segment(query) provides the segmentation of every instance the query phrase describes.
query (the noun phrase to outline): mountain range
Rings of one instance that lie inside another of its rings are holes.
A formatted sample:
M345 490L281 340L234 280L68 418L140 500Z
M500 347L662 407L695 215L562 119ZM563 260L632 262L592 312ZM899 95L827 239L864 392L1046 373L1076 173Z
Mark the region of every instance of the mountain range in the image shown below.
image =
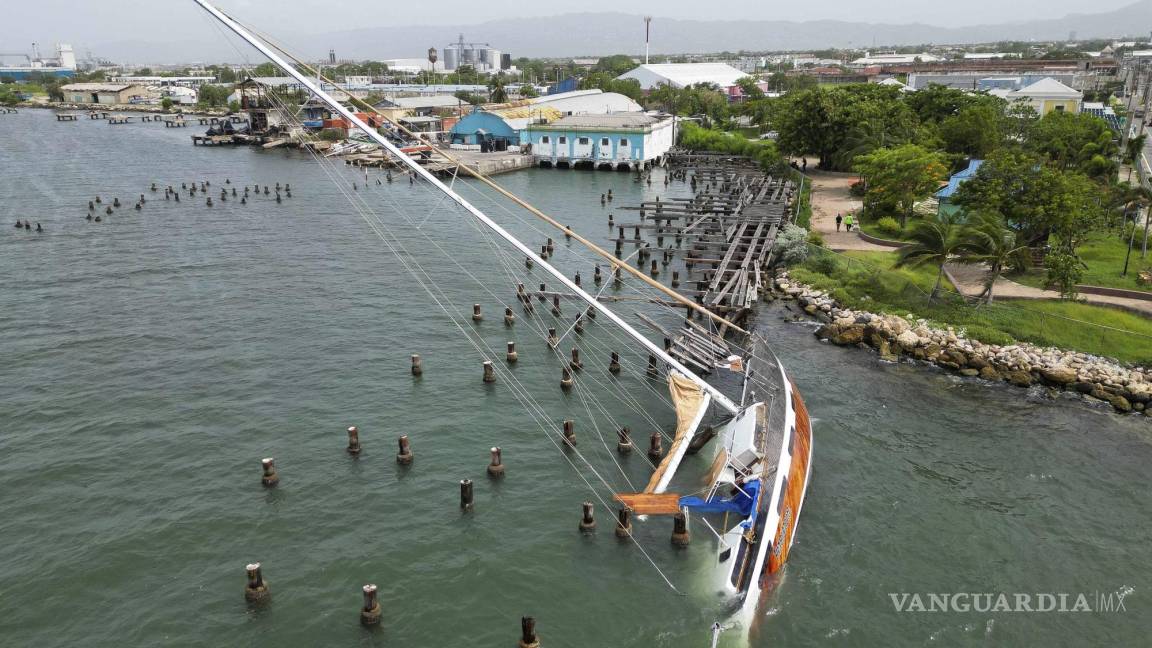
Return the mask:
M1152 0L1143 0L1112 11L1008 23L950 27L921 24L896 24L825 20L812 21L680 20L658 18L653 19L651 53L662 54L733 51L777 51L840 48L866 49L888 45L988 43L1003 40L1065 40L1073 31L1079 39L1131 36L1146 39L1152 26ZM438 26L412 25L284 35L283 42L292 43L296 54L309 59L320 59L332 48L340 59L422 58L429 46L441 48L461 33L518 57L569 57L644 52L642 16L622 13L570 13L552 17L497 20L475 24ZM155 62L237 60L236 50L219 38L214 41L119 41L93 45L94 51L115 61ZM261 61L254 52L251 59Z

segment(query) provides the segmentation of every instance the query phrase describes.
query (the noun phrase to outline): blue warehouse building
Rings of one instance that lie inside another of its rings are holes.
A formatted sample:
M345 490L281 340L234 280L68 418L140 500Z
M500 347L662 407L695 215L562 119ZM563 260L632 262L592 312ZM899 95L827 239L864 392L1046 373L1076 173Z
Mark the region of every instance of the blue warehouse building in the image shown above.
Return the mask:
M531 124L525 129L524 138L531 146L532 152L539 166L566 168L583 166L601 169L629 170L646 167L659 161L673 147L675 120L668 115L639 112L627 112L596 115L571 115L547 124Z

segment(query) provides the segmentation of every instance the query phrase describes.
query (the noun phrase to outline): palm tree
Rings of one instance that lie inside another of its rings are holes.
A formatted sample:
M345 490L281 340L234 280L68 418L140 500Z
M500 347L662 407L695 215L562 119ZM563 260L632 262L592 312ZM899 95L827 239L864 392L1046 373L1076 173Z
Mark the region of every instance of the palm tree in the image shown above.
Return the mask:
M941 288L945 265L953 256L963 252L962 245L961 228L948 216L942 215L938 218L916 221L912 226L908 235L911 242L899 249L897 262L893 266L899 268L908 266L917 267L929 264L935 265L938 269L935 285L929 297L929 304L937 298Z
M493 77L488 84L490 91L490 100L494 103L505 103L507 100L507 95L502 78L498 75Z
M996 281L1005 269L1026 269L1031 262L1031 255L1027 243L1019 233L1006 226L1002 215L995 213L979 213L963 232L961 247L962 261L966 263L982 263L988 265L983 292L977 297L989 304L993 302L993 288Z

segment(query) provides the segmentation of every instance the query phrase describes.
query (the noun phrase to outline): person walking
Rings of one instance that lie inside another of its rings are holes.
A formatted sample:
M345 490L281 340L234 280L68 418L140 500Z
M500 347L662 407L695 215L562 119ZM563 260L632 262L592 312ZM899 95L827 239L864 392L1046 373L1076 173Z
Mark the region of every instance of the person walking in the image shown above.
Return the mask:
M854 219L852 213L849 212L844 219L845 230L848 232L852 231L854 223Z
M843 219L840 213L837 213L835 219L836 231L839 232L840 230Z

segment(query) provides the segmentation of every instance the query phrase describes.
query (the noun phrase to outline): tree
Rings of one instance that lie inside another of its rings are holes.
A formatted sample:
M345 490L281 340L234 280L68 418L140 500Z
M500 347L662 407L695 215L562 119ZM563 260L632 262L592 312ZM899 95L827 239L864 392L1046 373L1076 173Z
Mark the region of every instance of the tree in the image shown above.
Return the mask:
M986 212L977 215L963 231L960 249L963 261L967 263L982 263L987 265L988 269L983 290L979 297L989 304L993 302L993 291L995 282L1005 270L1024 270L1029 266L1031 259L1030 251L1026 243L1016 231L1006 226L1002 215Z
M814 154L819 157L819 168L826 170L847 169L853 161L844 155L845 145L852 131L865 121L881 122L873 130L884 133L884 142L908 142L915 131L916 118L904 101L898 88L876 84L853 84L828 88L824 87L788 93L782 100L774 125L779 134L778 142L782 151L793 155Z
M954 115L947 117L940 122L939 132L948 152L963 154L967 156L982 159L986 157L1001 144L1003 137L1003 109L999 106L986 104L964 106Z
M202 84L199 90L197 103L202 107L218 107L226 105L231 91L230 87L210 84Z
M960 234L960 229L953 221L951 217L942 216L939 218L919 221L914 224L908 235L911 242L899 249L897 260L893 267L917 267L930 264L936 266L938 270L934 287L929 297L930 303L938 297L941 288L945 265L954 255L963 252L963 240Z
M1115 165L1110 161L1118 152L1111 129L1103 119L1086 113L1076 114L1054 111L1041 118L1031 129L1026 142L1028 148L1046 157L1051 164L1060 169L1067 170L1075 169L1093 178L1112 178L1115 174Z
M627 96L635 101L640 99L643 94L639 81L635 79L618 79L610 73L604 72L593 72L580 79L578 89L600 89L606 92L614 92Z
M591 71L608 73L614 77L621 75L635 68L636 64L630 56L622 54L610 55L612 56L601 57L593 67Z
M278 76L282 74L281 70L274 64L269 62L265 62L258 65L251 70L250 76L257 77L265 77Z
M855 167L866 179L869 197L892 205L900 212L901 226L907 226L907 217L911 214L916 201L925 198L938 188L948 173L941 155L914 144L905 144L894 148L884 148L856 158Z
M761 99L765 97L764 93L757 85L758 80L750 76L746 76L737 80L737 85L740 87L745 99L750 100Z
M173 102L170 97L163 97L160 103L162 110L167 111L171 109Z
M539 96L539 94L534 86L530 84L522 84L519 88L518 93L520 97L525 98L534 98Z
M499 75L493 77L489 82L488 86L489 88L491 101L495 103L504 103L508 101L507 93L504 86L503 80Z

